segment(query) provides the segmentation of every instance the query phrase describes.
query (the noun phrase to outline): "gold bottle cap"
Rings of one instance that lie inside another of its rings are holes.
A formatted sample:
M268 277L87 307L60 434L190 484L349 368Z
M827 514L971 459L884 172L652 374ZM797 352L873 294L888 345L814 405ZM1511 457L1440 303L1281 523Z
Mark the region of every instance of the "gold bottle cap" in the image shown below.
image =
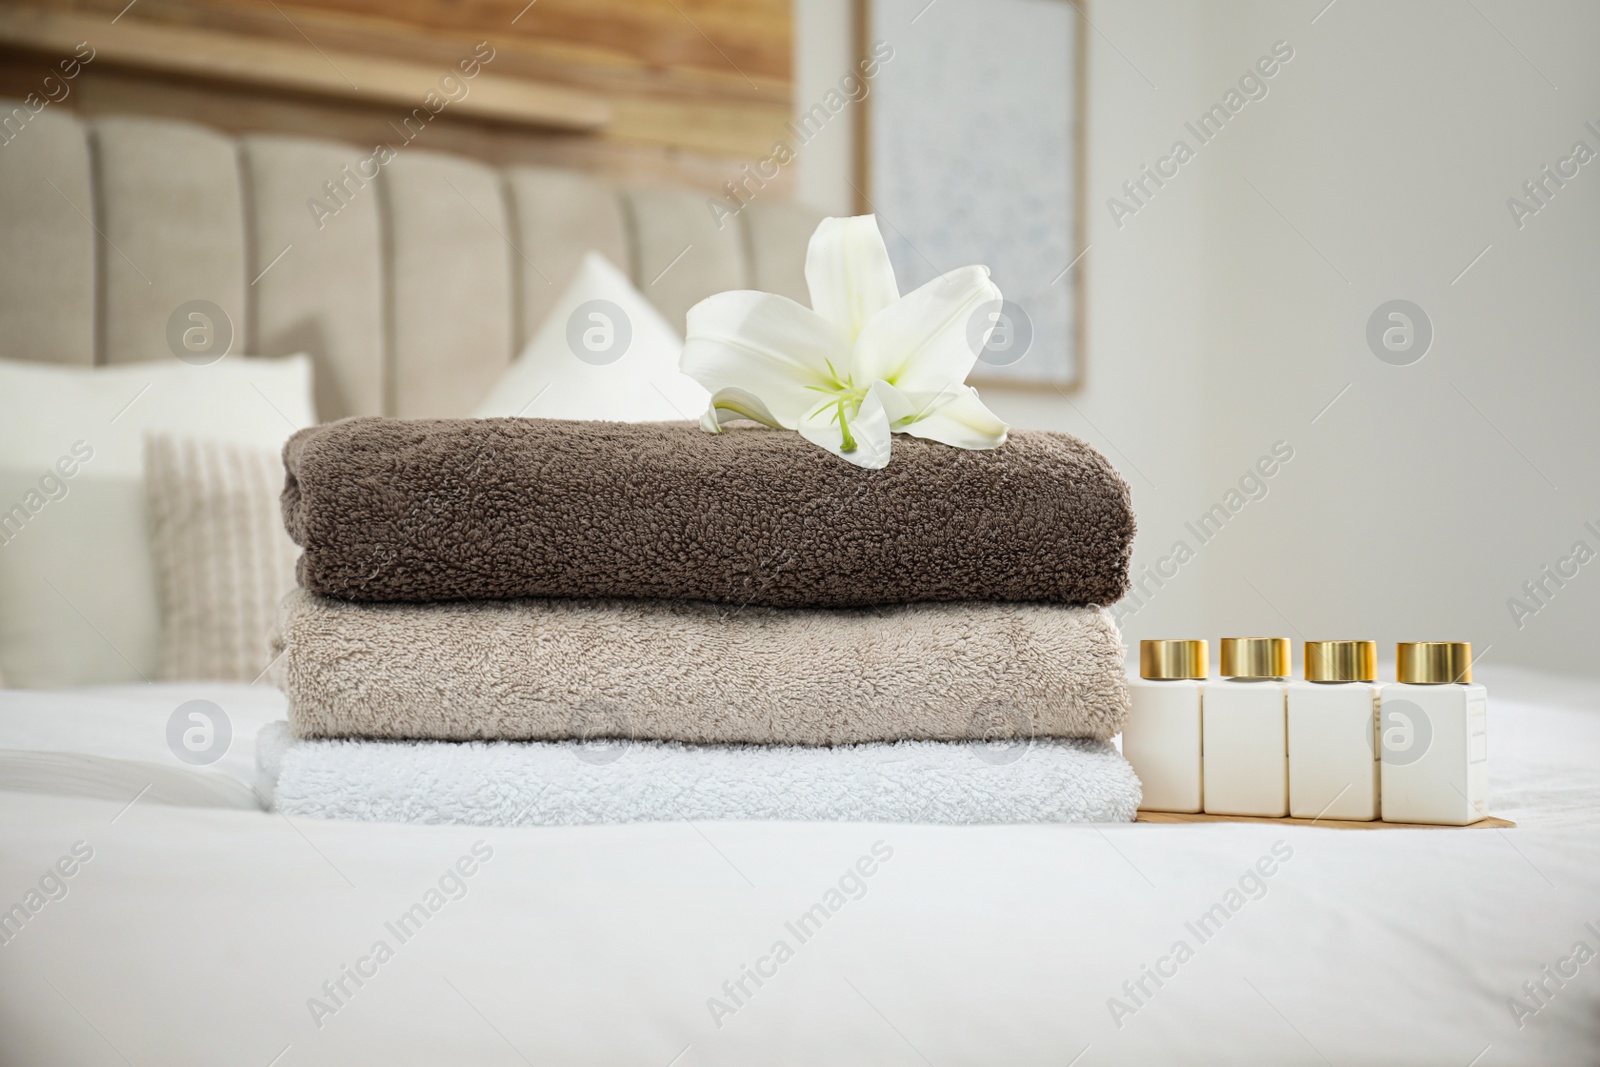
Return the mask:
M1204 679L1208 676L1209 662L1208 642L1204 640L1141 640L1140 645L1140 673L1142 678L1152 680Z
M1221 644L1221 675L1226 678L1286 678L1290 672L1290 647L1288 639L1272 637L1246 637L1242 638L1223 638Z
M1313 682L1373 681L1376 676L1376 642L1368 640L1337 640L1333 641L1305 641L1303 648L1303 666L1305 680Z
M1470 642L1399 642L1397 646L1397 680L1402 683L1429 684L1470 683L1472 679L1472 656Z

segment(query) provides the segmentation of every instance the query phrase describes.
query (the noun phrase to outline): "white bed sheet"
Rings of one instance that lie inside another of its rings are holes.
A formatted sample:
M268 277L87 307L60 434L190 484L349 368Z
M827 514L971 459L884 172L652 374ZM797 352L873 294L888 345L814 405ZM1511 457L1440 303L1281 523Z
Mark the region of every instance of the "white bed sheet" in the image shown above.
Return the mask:
M157 685L111 685L60 691L0 690L0 787L126 800L133 797L180 805L261 808L269 789L256 768L254 739L261 727L286 715L284 696L274 688L230 683L172 683ZM195 699L213 703L226 715L233 740L213 763L199 768L178 759L167 744L167 720L184 704Z
M1505 672L1490 675L1492 810L1520 822L1518 830L1344 831L1255 825L952 827L898 825L709 823L496 830L294 820L263 812L0 790L0 908L8 908L81 840L93 856L0 952L0 1062L26 1065L215 1062L293 1067L304 1064L1039 1064L1592 1064L1600 1060L1600 958L1582 965L1519 1030L1507 1002L1584 942L1599 951L1600 853L1600 686ZM283 714L276 694L234 686L0 696L0 749L88 746L98 757L161 760L166 715L184 698L212 698L235 720L236 748L213 772L250 780L249 726ZM494 853L404 944L388 927L479 842ZM1275 847L1293 854L1204 943L1188 928ZM307 1002L384 939L394 952L336 1011L314 1013ZM790 926L865 858L873 875L845 881L851 893L803 943ZM1123 990L1182 939L1194 953L1139 1006ZM724 991L782 940L794 951L743 998ZM47 710L77 705L95 713L54 733ZM1138 1008L1114 1022L1109 997Z

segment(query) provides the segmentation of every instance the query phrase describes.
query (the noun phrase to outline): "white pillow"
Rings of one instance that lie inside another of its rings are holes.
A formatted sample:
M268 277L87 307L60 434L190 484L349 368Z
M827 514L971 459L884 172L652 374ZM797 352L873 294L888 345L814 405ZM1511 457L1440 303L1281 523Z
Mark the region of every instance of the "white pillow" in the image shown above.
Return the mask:
M706 390L677 370L683 342L678 334L622 273L603 256L593 251L586 254L576 275L521 354L474 412L475 417L538 417L627 421L698 420L710 399Z
M143 438L147 430L278 448L292 431L313 423L311 363L305 355L276 360L229 358L201 367L175 360L92 368L0 360L0 395L5 401L0 425L0 672L9 686L40 688L155 679L160 665L160 618L148 535L142 466Z

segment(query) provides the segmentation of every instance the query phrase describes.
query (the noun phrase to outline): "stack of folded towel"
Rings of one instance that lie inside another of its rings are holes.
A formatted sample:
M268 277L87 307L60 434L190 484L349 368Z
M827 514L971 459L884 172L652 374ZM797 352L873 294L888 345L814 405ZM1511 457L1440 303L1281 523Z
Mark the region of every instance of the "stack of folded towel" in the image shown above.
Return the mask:
M284 521L304 554L280 620L277 678L288 697L290 721L257 743L279 809L292 814L429 822L563 824L662 819L842 819L947 822L1128 821L1139 803L1137 778L1109 744L1128 712L1121 637L1104 607L1124 594L1134 527L1127 486L1099 453L1069 435L1018 432L998 451L969 451L902 437L887 468L870 472L842 462L792 433L749 426L710 436L693 426L516 419L407 421L363 417L301 431L285 447Z

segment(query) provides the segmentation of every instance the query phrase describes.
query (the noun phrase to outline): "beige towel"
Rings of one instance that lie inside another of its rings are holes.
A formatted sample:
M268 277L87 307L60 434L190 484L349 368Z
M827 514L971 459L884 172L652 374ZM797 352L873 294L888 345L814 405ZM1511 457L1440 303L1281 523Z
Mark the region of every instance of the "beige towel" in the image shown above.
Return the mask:
M701 603L581 599L446 602L429 604L354 604L295 591L282 606L277 677L289 700L291 727L296 736L461 740L541 740L611 737L703 743L734 742L816 745L903 740L965 740L1041 737L1110 738L1121 730L1128 708L1121 638L1103 608L991 603L924 604L878 609L742 609Z

